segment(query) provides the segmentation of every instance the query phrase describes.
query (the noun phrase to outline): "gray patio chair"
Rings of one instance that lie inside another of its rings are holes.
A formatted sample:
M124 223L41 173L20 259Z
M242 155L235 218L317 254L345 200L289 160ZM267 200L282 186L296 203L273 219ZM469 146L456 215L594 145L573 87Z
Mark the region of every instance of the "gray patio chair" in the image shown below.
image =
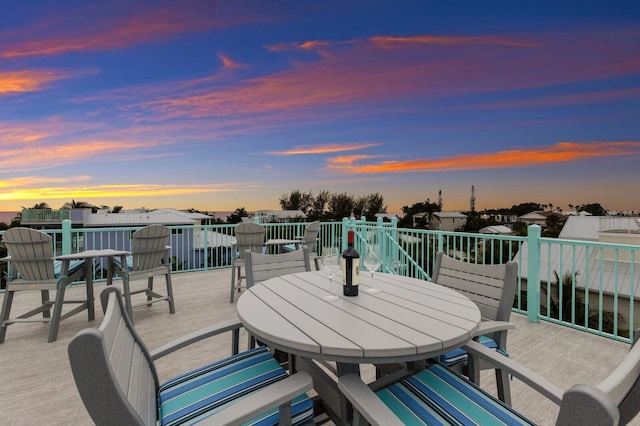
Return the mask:
M278 254L268 254L254 253L249 250L245 250L245 264L247 287L248 288L259 282L272 278L288 274L300 272L310 271L311 269L308 251L305 245L297 250L290 252Z
M474 264L454 259L438 251L431 280L438 284L454 289L470 298L479 308L483 320L476 334L476 339L484 345L506 355L507 339L507 332L516 326L509 322L517 285L517 262L508 262L504 264ZM439 361L459 372L465 371L467 364L467 353L462 349L457 349L441 356ZM508 374L495 367L496 382L499 399L511 405L510 389ZM495 369L490 365L482 362L481 369ZM478 384L480 376L476 375L473 379Z
M160 425L204 422L217 425L238 424L258 417L268 417L265 424L299 424L311 421L313 417L313 402L306 394L312 387L312 379L306 372L289 376L264 346L238 353L239 330L242 325L236 318L205 328L152 351L148 350L136 332L124 307L119 288L107 287L101 295L105 317L99 328L87 328L76 335L67 348L74 380L83 402L93 421L98 425ZM154 361L191 344L228 331L233 331L233 356L178 376L160 385Z
M122 277L124 296L128 313L133 322L133 308L144 305L150 305L155 302L164 301L168 302L170 313L175 313L175 308L171 277L171 264L168 256L170 231L165 225L156 224L146 226L134 232L132 236L132 245L131 256L127 257L125 265L121 260L114 260L114 272ZM166 284L166 295L160 294L154 290L154 276L164 276ZM131 281L146 279L147 285L143 289L131 290ZM146 295L146 301L133 304L131 296L142 293Z
M83 277L85 272L84 261L70 262L69 270L64 275L60 269L61 261L54 261L52 239L48 234L29 228L18 227L7 230L4 234L2 239L9 251L11 269L0 315L0 343L4 342L7 329L10 324L32 322L42 322L50 324L48 342L56 341L60 321L87 309L89 316L89 320L93 320L92 315L93 300L88 291L86 300L64 300L66 285ZM41 305L30 311L13 318L9 318L15 293L25 291L41 291ZM63 314L62 309L64 304L78 304L75 308ZM56 290L55 300L50 300L50 290ZM42 318L32 318L41 313Z
M354 424L362 424L360 416L372 425L382 425L389 426L406 424L408 418L419 418L427 424L453 424L457 421L464 421L475 424L534 424L514 409L495 398L464 377L438 362L423 371L374 392L353 373L339 378L338 386L354 407ZM633 345L629 353L607 378L595 385L577 384L565 391L518 363L475 341L468 343L464 348L471 356L471 367L475 368L477 359L482 359L513 375L560 407L555 425L625 425L635 418L640 410L638 399L640 395L640 344L637 344L640 332L636 331ZM402 404L409 400L413 404Z
M265 230L263 226L259 224L251 222L245 222L237 225L234 230L236 242L232 249L233 256L232 265L231 284L230 303L234 303L235 291L241 292L242 282L245 276L242 271L245 266L245 251L249 250L256 253L262 253L265 241ZM237 284L236 281L236 272L237 274Z
M321 227L320 221L315 221L308 224L305 228L304 233L301 244L307 247L309 255L309 259L314 262L315 270L320 270L320 260L317 255L317 248L318 237Z
M251 287L255 284L279 276L300 272L311 271L309 256L306 246L304 246L297 250L290 252L278 254L268 254L254 253L249 250L245 250L246 274L247 289ZM291 365L289 355L277 350L273 354L282 365ZM255 346L255 339L251 336L249 342L249 347Z

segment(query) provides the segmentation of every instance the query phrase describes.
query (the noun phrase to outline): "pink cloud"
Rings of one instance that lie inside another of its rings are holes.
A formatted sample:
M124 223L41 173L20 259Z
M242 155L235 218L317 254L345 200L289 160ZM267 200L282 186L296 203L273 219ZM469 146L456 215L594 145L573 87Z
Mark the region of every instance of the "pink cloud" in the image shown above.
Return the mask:
M388 101L406 99L433 99L494 91L520 90L622 76L640 72L640 63L635 59L638 46L624 41L624 36L635 32L631 27L600 30L586 29L568 34L547 34L534 37L510 36L446 37L426 35L410 37L385 37L329 43L314 41L297 44L300 49L318 48L323 53L315 59L292 63L290 69L232 84L223 89L202 88L192 93L144 102L139 106L167 118L273 114L280 114L304 111L312 114L321 109L336 107L343 109L366 103L369 111Z
M212 2L201 0L190 0L170 3L153 2L148 8L139 3L127 9L130 13L119 15L113 11L118 8L111 3L89 2L74 10L55 13L29 27L9 33L0 33L0 39L5 39L0 48L0 58L12 58L32 56L58 55L73 52L80 52L119 49L146 43L161 42L184 33L204 31L226 28L241 24L270 21L271 18L262 13L240 6L234 2ZM70 22L78 15L86 16L87 26L78 26L76 20L72 26ZM51 34L45 38L37 37L43 33Z

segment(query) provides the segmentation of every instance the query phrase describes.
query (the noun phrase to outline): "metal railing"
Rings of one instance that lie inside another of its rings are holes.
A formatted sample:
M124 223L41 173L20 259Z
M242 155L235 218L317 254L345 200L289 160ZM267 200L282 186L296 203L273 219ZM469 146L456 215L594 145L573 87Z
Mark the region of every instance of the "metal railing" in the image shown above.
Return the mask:
M397 220L368 222L363 218L322 223L316 250L316 255L321 255L323 247L330 246L346 247L346 234L349 229L356 232L356 248L363 254L371 235L375 234L381 243L383 258L382 271L430 281L437 252L442 251L454 258L468 262L482 264L503 263L510 260L518 262L518 287L514 304L514 311L525 314L530 321L549 321L631 343L630 330L634 330L640 322L636 293L640 286L640 246L636 245L543 238L538 225L529 226L527 237L398 228ZM173 272L202 271L231 267L235 224L170 226L171 263ZM140 227L86 228L71 228L70 221L64 220L62 229L45 231L53 236L55 254L66 254L84 250L109 248L130 251L131 234ZM307 223L264 223L267 239L292 239L302 236ZM99 258L95 264L95 280L106 279L106 271Z

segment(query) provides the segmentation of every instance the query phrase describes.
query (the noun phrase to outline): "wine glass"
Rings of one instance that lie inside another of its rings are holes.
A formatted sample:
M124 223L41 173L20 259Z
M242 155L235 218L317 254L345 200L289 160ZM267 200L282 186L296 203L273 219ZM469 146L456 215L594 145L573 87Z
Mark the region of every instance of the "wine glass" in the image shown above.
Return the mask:
M363 259L365 267L370 271L372 279L373 277L373 273L381 266L382 262L382 257L381 253L380 246L374 243L367 245ZM365 291L369 293L377 293L381 291L374 287L368 287Z
M338 271L340 266L340 260L339 251L337 247L323 247L322 252L322 268L329 277L329 294L325 295L322 299L329 301L335 301L339 299L338 295L333 294L332 289L333 278Z

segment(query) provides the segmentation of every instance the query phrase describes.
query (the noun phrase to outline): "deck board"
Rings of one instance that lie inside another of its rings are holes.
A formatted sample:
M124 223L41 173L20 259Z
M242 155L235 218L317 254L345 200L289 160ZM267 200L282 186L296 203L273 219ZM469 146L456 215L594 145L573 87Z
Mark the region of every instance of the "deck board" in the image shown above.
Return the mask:
M100 304L96 299L96 320L89 324L85 313L69 318L61 323L57 342L47 343L48 325L36 324L21 324L9 326L5 342L0 345L0 402L3 414L2 424L11 425L57 424L91 425L91 420L86 412L73 382L66 352L67 345L75 333L88 326L98 327L102 319ZM530 323L521 315L515 314L511 317L517 328L509 333L509 355L563 388L568 388L574 383L595 383L606 375L625 355L628 349L627 344L547 323ZM235 304L229 304L230 269L205 272L181 273L172 276L177 313L170 315L167 304L161 303L135 308L136 328L151 349L196 329L230 317L235 311ZM230 336L224 336L196 344L159 360L157 366L162 381L175 375L228 355L230 350ZM543 426L552 424L558 409L516 379L511 384L514 407ZM28 303L37 304L39 296L35 294L18 294L14 300L14 311L26 310ZM491 372L482 372L482 386L493 392L495 386ZM83 285L68 290L67 297L84 292ZM365 379L373 377L373 369L367 367L362 375ZM96 298L105 285L97 283ZM241 344L246 345L246 339L241 335ZM640 425L640 417L631 424ZM144 280L133 284L144 285Z

